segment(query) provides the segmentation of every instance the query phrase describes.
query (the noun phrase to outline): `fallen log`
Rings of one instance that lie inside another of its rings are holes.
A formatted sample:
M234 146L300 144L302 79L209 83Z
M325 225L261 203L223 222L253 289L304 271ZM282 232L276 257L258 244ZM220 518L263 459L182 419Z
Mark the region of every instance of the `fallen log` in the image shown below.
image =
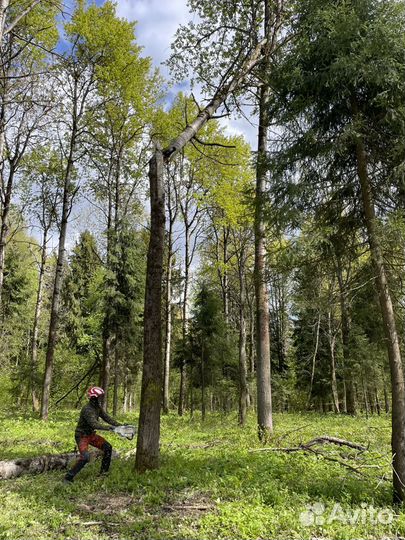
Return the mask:
M48 471L65 469L80 455L76 452L71 452L69 453L44 455L30 458L21 458L10 460L0 461L0 480L5 480L18 477L27 474L40 474ZM90 451L90 461L93 461L102 455L102 452L98 450ZM117 457L120 455L115 451L113 451L113 457Z
M45 455L32 458L27 458L3 461L0 461L0 479L2 480L14 478L26 474L37 474L52 470L58 470L65 469L71 460L78 456L76 453L66 453L64 454Z

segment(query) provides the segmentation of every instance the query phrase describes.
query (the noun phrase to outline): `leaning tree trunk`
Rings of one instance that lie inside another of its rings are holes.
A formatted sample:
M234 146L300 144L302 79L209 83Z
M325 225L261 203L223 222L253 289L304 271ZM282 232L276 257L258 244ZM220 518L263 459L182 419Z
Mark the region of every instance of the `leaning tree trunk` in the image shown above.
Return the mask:
M358 136L356 140L356 148L357 168L361 191L365 221L367 229L371 255L379 297L384 326L391 376L392 398L392 435L391 442L393 461L393 478L394 502L402 502L405 498L405 393L404 377L401 354L394 310L386 272L384 258L379 236L372 192L367 166L367 156L362 137ZM357 109L357 104L353 102L353 111L356 117Z
M57 261L54 281L48 339L46 357L44 379L42 392L41 411L41 416L42 420L48 420L49 403L53 371L54 355L57 342L57 334L59 318L59 308L62 283L68 220L71 203L71 179L73 172L77 130L77 125L74 120L72 131L69 155L65 173L62 210Z
M157 147L149 165L150 194L151 200L151 219L150 240L147 259L147 272L144 315L144 357L139 424L135 467L137 471L142 472L148 469L156 469L159 465L160 418L162 387L162 342L161 319L163 262L165 229L165 212L163 174L163 155L161 149Z

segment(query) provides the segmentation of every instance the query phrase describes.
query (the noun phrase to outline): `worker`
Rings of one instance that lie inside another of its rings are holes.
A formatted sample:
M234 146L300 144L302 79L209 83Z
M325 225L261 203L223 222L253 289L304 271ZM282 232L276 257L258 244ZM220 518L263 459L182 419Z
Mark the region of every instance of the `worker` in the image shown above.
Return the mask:
M82 408L77 426L75 432L75 439L80 453L80 457L70 470L66 474L64 478L64 483L72 483L76 475L90 460L90 454L88 450L89 445L97 448L103 451L103 456L101 464L100 475L104 475L108 472L110 465L112 453L112 445L102 437L96 433L96 430L109 431L114 430L114 426L121 426L118 422L104 411L100 402L100 399L105 393L103 389L99 387L92 387L86 392L90 402ZM99 422L99 417L105 421L108 425Z

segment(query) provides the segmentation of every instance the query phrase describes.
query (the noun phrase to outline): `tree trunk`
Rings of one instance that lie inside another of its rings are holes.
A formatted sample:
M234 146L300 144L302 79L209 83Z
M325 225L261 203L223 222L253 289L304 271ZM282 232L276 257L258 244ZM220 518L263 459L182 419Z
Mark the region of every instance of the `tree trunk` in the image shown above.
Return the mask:
M256 174L255 217L254 221L255 243L255 260L254 275L256 299L256 349L257 393L258 433L259 439L263 442L269 439L273 430L271 384L270 340L269 327L269 308L266 278L266 263L264 205L264 198L266 187L266 177L267 133L269 122L267 108L269 89L264 85L260 90L258 148Z
M347 398L346 381L344 377L343 379L343 391L342 404L343 412L344 414L348 414L347 405Z
M8 219L11 206L11 200L14 182L14 167L9 172L7 183L4 194L2 192L3 199L1 209L0 236L0 309L2 304L2 293L4 282L5 258L6 246L9 229Z
M246 300L245 277L245 256L244 251L242 248L239 259L239 415L238 417L239 425L244 426L246 422L246 417L248 401L247 364L246 345L246 331L245 310Z
M370 247L371 255L379 297L384 326L391 375L392 397L392 437L391 441L393 461L393 478L394 502L402 502L405 497L405 394L403 367L394 311L386 273L383 253L379 237L371 186L368 174L366 152L362 138L358 136L356 140L356 152L358 176L360 182L364 213ZM353 102L353 112L357 117L357 103Z
M206 402L205 381L205 362L204 357L205 353L204 346L204 340L202 344L201 357L201 415L202 421L205 421L206 415Z
M39 400L35 380L35 376L37 369L39 333L39 324L41 315L43 295L44 276L47 258L47 243L48 229L44 228L41 250L41 258L39 271L37 295L35 309L32 333L31 350L31 374L30 379L32 406L34 411L38 413L39 407Z
M319 313L318 315L318 319L316 325L316 336L314 352L312 358L312 363L310 383L310 387L308 395L307 404L308 409L311 402L312 392L315 374L316 358L318 353L319 341L320 332L321 314Z
M338 394L336 374L336 362L335 355L336 337L333 332L332 323L332 318L330 310L328 313L328 327L330 355L331 367L331 386L334 410L336 413L340 413L339 399Z
M390 409L388 394L387 390L384 384L384 396L385 412L388 414L390 410Z
M377 387L374 388L375 400L375 404L377 412L377 413L380 417L381 413L381 408L378 393Z
M73 452L71 453L55 454L39 456L31 458L25 458L10 460L0 461L0 480L5 480L18 477L27 474L40 474L48 471L57 470L63 470L67 468L70 462L78 457L78 453ZM91 451L91 460L101 457L102 453L100 450L96 449ZM113 451L113 457L117 457L120 455L115 451Z
M0 48L2 48L5 25L6 18L6 14L10 1L11 0L0 0Z
M337 266L337 276L339 288L341 313L341 330L343 349L344 373L344 379L346 391L346 406L347 414L354 415L356 414L356 404L353 377L353 369L350 348L350 319L346 287L343 281L343 274L339 258L338 257Z
M0 461L0 480L5 480L21 476L25 474L37 474L52 470L57 470L66 469L69 462L77 456L76 452L63 454L49 455L30 458L19 459L4 461Z
M172 271L173 257L172 234L172 226L170 226L168 236L168 255L166 281L166 297L165 310L166 314L165 321L165 349L164 372L163 397L163 412L168 415L169 409L170 369L171 352L172 330Z
M370 411L368 399L367 390L364 378L364 376L362 376L362 382L363 398L364 406L366 417L367 418L369 417Z
M112 307L110 301L110 294L109 289L116 285L111 283L111 278L106 278L106 291L105 310L103 322L103 330L102 337L103 341L102 352L102 362L100 368L99 386L102 387L105 393L101 400L104 410L108 410L109 387L110 381L111 361L115 343L115 336L112 327ZM108 271L114 274L115 268L112 261L114 260L112 251L116 248L117 239L113 225L114 220L113 211L114 206L113 201L113 171L114 163L113 152L111 152L107 178L108 199L107 226L106 236L107 240L106 253L106 264ZM117 218L117 211L115 215Z
M144 318L144 356L139 425L135 466L137 471L142 472L148 469L156 469L159 465L160 419L162 392L162 327L161 320L163 263L165 228L165 213L163 171L163 155L161 149L157 148L149 164L149 172L151 207L151 222L150 239L147 260L147 267Z
M42 393L41 410L41 416L42 420L48 420L49 403L53 371L54 355L57 342L57 334L59 318L59 307L62 284L64 259L68 220L71 204L71 179L74 168L74 159L76 143L77 129L77 124L74 117L72 129L69 154L65 174L63 192L63 199L57 260L52 297L50 322L47 348L44 378Z
M113 401L113 416L116 416L118 411L118 404L119 382L119 358L118 347L116 347L114 353L114 378Z

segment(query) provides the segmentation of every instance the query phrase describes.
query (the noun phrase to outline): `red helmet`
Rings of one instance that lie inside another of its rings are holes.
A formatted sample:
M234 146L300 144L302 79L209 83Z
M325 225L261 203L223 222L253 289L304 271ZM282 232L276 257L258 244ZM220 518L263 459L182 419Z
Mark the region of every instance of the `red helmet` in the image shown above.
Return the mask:
M104 390L102 388L98 387L90 387L87 393L89 399L90 398L97 398L105 394Z

